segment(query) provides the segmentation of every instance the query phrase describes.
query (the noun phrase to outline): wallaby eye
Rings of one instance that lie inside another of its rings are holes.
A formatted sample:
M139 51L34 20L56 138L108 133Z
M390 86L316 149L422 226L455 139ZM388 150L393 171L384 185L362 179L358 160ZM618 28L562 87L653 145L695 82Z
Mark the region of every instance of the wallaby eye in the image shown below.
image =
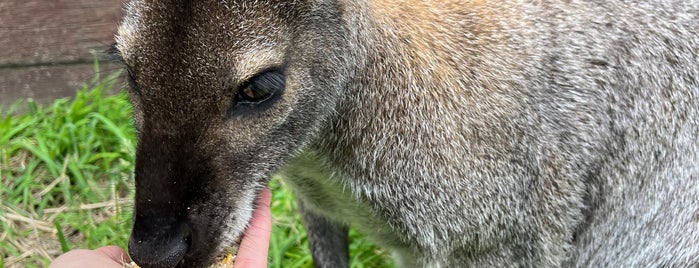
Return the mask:
M285 85L285 77L280 71L267 71L253 77L241 87L239 89L236 98L237 104L257 104L269 100L284 89Z

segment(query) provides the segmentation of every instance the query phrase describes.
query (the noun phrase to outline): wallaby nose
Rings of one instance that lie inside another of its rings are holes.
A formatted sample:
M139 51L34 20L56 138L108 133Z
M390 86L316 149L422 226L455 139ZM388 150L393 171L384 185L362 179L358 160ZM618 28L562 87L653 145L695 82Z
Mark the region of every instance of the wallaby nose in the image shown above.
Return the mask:
M146 268L157 267L169 268L177 266L184 257L189 248L191 240L191 228L184 222L175 218L169 218L143 217L136 219L132 233L130 238L128 247L130 256L135 263L142 267Z

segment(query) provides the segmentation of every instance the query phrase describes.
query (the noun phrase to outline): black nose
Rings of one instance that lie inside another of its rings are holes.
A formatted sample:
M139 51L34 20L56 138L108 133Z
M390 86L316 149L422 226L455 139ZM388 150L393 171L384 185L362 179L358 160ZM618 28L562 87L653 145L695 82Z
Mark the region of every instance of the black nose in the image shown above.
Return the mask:
M134 226L129 243L129 254L135 263L144 268L158 267L168 268L177 266L184 257L188 250L191 240L191 228L184 222L175 218L141 217L137 217Z

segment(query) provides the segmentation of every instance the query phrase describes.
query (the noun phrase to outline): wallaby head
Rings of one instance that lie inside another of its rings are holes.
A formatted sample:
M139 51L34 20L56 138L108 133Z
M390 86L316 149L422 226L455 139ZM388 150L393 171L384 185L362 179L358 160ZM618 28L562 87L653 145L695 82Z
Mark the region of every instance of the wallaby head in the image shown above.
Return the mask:
M340 91L338 87L350 72L341 53L345 45L335 35L347 30L339 27L337 10L331 2L273 0L257 1L239 0L229 1L207 0L135 0L126 5L127 14L118 31L116 47L127 67L131 84L130 95L134 108L138 139L136 158L136 195L133 232L129 244L129 251L135 261L145 267L199 266L212 262L235 247L251 215L254 198L275 171L306 142L328 115Z

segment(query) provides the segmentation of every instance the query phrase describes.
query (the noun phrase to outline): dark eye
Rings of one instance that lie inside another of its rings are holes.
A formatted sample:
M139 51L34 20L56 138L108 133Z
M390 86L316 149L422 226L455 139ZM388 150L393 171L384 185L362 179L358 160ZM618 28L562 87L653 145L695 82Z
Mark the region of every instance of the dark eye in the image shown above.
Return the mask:
M255 104L264 102L279 94L285 88L285 77L280 71L267 71L253 77L238 90L236 100L238 104Z

